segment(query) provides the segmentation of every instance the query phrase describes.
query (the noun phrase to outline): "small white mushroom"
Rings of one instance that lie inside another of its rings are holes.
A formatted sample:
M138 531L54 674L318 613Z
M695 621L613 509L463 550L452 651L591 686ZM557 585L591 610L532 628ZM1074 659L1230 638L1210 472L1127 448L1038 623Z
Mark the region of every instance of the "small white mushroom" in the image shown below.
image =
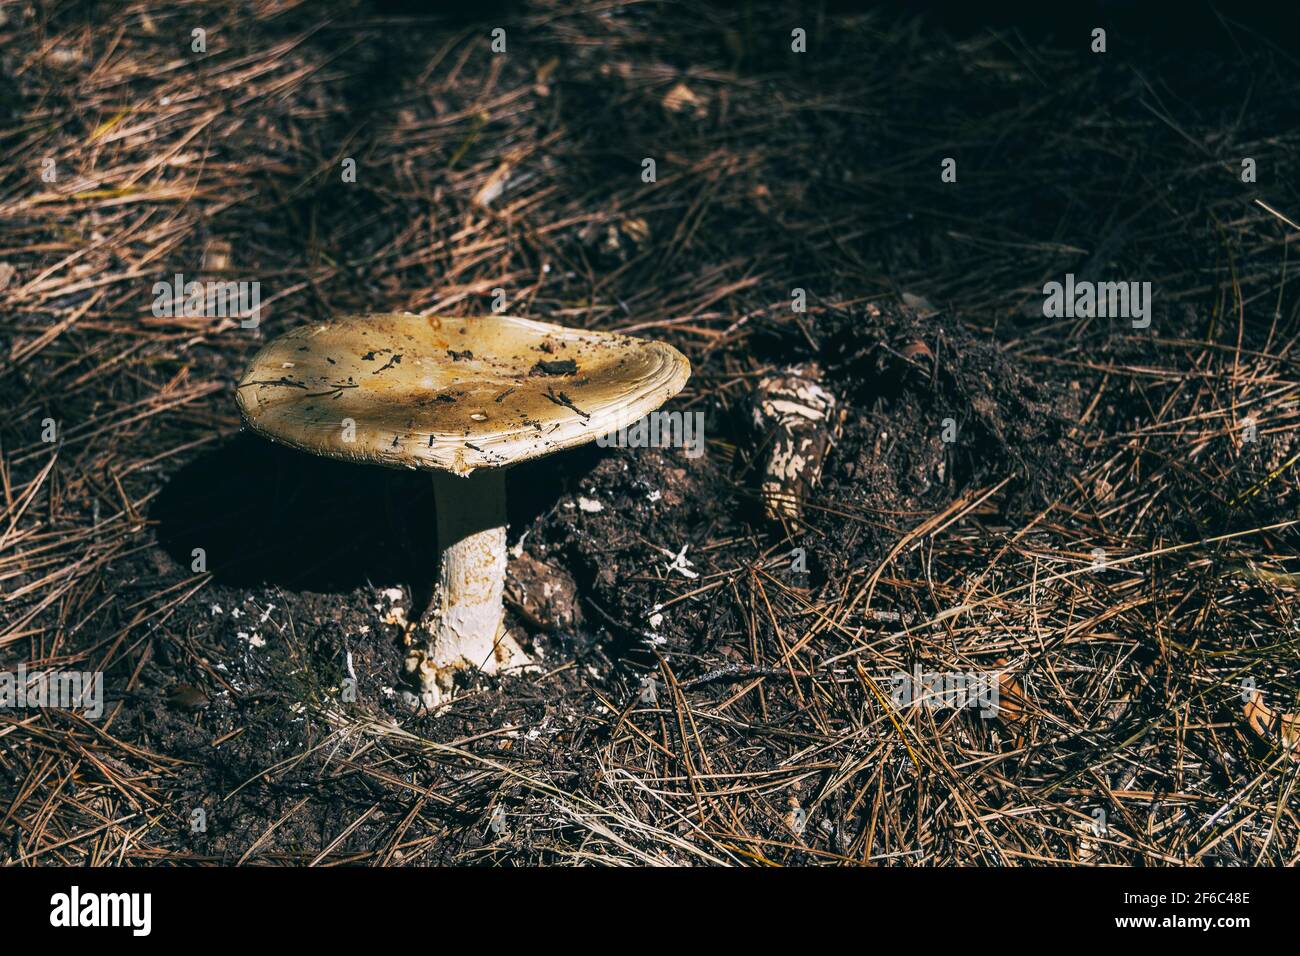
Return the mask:
M801 514L802 504L819 480L825 455L834 440L839 421L835 397L822 386L820 369L812 363L790 367L780 374L766 376L757 383L752 401L754 429L767 442L768 454L760 490L768 519L796 518Z
M583 331L511 317L441 318L404 314L347 316L327 324L300 327L272 341L256 355L238 387L237 400L245 421L259 435L328 458L433 471L439 556L438 584L430 614L412 641L406 660L412 702L432 708L448 698L457 671L474 667L491 674L528 665L530 659L504 631L502 599L507 557L504 469L513 464L587 443L635 422L681 390L690 374L689 362L671 346L616 334Z

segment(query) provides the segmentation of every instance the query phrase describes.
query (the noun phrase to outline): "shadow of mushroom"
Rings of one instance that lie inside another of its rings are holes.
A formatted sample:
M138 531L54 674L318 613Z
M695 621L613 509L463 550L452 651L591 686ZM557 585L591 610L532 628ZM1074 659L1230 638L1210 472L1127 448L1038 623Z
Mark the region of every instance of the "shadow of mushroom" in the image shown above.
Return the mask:
M432 491L427 480L401 472L353 467L343 463L301 455L246 433L185 465L165 486L151 510L160 544L183 567L191 566L193 548L203 548L215 583L236 587L278 586L299 591L345 592L366 584L396 585L427 577L428 548L419 546L433 535Z
M433 490L427 477L414 472L364 467L302 454L250 434L242 434L182 467L164 487L150 511L160 545L181 567L191 567L193 548L203 548L215 584L246 588L269 586L326 593L346 593L358 587L408 585L414 598L414 617L428 604L431 595L430 566L436 559L436 527ZM590 445L564 456L519 464L511 476L508 503L510 544L610 453Z

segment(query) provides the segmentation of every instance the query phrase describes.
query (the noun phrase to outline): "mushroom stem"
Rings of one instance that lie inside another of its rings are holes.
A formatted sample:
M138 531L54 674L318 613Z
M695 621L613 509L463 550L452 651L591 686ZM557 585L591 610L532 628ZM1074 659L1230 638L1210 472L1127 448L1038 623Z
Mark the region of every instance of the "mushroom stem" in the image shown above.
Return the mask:
M422 647L418 639L408 653L406 667L418 689L418 703L433 709L451 694L456 671L471 668L491 674L530 663L515 641L504 633L502 597L507 560L504 473L497 469L483 469L463 478L440 472L433 475L440 565L438 583L431 611L419 628L429 635Z

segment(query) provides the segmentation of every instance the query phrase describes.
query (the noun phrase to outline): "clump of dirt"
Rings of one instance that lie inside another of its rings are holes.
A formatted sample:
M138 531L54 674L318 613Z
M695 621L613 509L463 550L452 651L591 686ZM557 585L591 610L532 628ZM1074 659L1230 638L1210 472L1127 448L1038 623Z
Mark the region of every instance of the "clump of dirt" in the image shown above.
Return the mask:
M822 359L831 375L838 379L847 399L868 419L876 419L891 435L870 437L872 453L883 445L886 463L895 455L899 466L886 469L899 477L893 500L909 504L934 488L959 493L964 487L1010 476L1034 504L1044 502L1058 490L1065 462L1079 460L1069 433L1080 409L1077 390L1030 375L1016 357L987 339L978 338L965 326L933 316L925 318L911 308L868 305L860 312L831 311L816 327ZM917 468L933 464L932 475ZM941 451L948 467L938 464Z
M617 658L630 651L650 649L666 643L662 616L655 606L663 597L664 585L692 581L698 574L699 546L730 523L735 509L724 477L706 455L692 460L679 450L639 449L615 451L598 462L556 509L538 520L529 543L557 565L569 568L577 582L578 596L587 622L612 638L611 655Z
M832 545L825 549L831 564L842 569L880 556L880 546L944 504L969 491L1007 480L998 499L1007 510L1044 505L1060 492L1069 467L1083 457L1070 432L1080 410L1080 391L1068 384L1035 379L1015 356L957 324L903 305L867 304L857 309L829 309L814 319L769 328L756 344L759 356L784 364L815 359L843 408L842 430L835 449L827 456L822 477L823 499L895 516L889 528L846 524L811 502L806 520L829 536Z
M571 631L582 624L583 618L576 582L566 568L555 563L541 561L522 548L509 556L505 599L511 610L523 620L530 629L541 631Z

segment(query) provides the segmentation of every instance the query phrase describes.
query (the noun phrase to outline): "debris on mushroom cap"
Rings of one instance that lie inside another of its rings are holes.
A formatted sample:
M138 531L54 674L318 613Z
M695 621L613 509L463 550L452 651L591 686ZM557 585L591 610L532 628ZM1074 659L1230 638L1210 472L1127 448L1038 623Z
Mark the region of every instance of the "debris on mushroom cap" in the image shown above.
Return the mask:
M681 390L690 374L689 362L672 346L622 335L574 329L507 316L448 318L405 313L349 316L292 330L269 343L255 355L236 392L241 413L252 429L272 440L320 455L387 466L439 470L466 475L479 468L501 467L589 442L635 422Z

